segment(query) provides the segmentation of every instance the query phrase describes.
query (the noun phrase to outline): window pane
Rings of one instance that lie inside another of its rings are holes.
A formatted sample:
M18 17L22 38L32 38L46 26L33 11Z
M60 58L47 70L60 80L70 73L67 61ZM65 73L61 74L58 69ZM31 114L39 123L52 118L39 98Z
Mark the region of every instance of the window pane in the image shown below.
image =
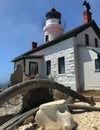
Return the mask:
M49 40L49 35L46 35L45 40L47 43Z
M95 38L95 47L98 47L98 39Z
M87 34L85 34L85 42L86 46L89 46L89 35Z
M58 59L58 66L59 74L61 74L65 73L65 61L64 57L62 57Z
M34 75L38 74L38 63L36 62L30 62L29 65L29 75Z
M99 59L95 59L95 69L98 71L100 71L100 60Z
M47 61L46 64L47 71L47 75L50 75L51 73L51 61Z

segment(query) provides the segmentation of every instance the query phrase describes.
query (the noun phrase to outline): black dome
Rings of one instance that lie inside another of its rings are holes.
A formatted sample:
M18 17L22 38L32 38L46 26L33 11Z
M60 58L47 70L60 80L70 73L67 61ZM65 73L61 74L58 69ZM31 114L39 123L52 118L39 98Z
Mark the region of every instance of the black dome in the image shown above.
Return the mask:
M61 19L61 13L55 10L57 9L53 8L52 8L50 12L47 12L46 16L47 20L51 18L54 18Z

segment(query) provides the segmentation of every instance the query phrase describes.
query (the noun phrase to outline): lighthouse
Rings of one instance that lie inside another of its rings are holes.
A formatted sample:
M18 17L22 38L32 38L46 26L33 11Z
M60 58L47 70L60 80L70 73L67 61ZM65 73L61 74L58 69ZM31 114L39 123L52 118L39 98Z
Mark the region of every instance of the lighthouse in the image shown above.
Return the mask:
M57 9L53 8L52 7L51 11L47 12L46 14L46 18L45 25L43 29L44 35L44 41L46 42L50 41L63 34L64 32L64 26L62 24L61 17L61 13L55 10Z

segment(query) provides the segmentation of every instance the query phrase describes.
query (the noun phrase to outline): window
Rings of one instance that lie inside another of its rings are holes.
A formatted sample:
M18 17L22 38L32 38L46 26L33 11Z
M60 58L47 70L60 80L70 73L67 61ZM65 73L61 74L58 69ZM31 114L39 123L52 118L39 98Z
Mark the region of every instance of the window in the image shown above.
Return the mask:
M98 57L99 58L95 59L95 70L99 72L100 72L100 55L98 53Z
M46 61L47 74L48 75L52 74L51 73L51 61L49 60L50 61Z
M31 75L35 75L38 74L38 62L29 62L29 73L30 77Z
M98 39L97 38L93 39L95 40L95 47L98 47Z
M87 34L85 34L85 42L86 46L89 46L89 35Z
M58 57L58 70L59 74L61 74L65 73L65 61L64 57L60 57L59 59Z
M95 70L100 72L100 59L95 59Z
M61 24L61 20L59 20L59 24Z
M45 40L46 42L49 41L49 35L46 35Z

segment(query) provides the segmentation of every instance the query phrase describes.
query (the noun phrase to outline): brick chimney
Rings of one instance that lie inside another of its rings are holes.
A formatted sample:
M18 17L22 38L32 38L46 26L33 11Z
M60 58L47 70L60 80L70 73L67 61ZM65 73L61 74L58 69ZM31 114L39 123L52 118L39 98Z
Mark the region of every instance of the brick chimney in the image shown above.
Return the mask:
M84 18L84 23L87 23L92 20L92 13L88 10L87 10L83 12Z
M37 47L37 42L32 42L32 49L38 48Z
M91 8L89 2L88 2L85 0L84 0L83 4L86 8L86 11L83 12L84 18L84 23L87 23L92 20L92 13L90 11Z

